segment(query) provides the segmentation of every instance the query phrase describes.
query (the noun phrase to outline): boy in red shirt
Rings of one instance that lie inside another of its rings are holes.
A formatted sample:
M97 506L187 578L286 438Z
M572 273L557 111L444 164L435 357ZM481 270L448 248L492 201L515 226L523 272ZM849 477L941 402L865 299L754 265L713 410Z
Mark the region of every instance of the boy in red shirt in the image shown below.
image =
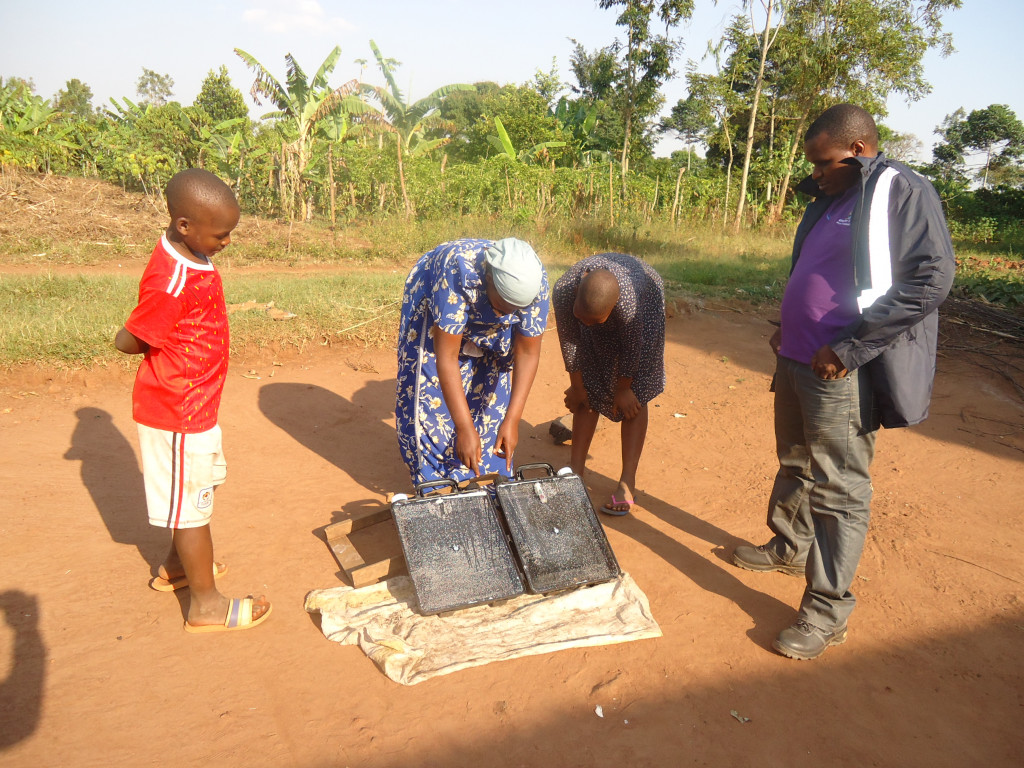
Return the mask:
M150 524L172 529L171 550L150 585L162 592L190 586L191 598L185 629L191 633L247 629L267 619L272 607L264 598L227 599L216 589L215 580L227 567L214 562L210 524L215 487L224 481L226 471L217 416L228 365L229 331L222 282L210 258L230 244L230 234L239 221L239 208L231 189L211 172L190 168L175 175L165 188L171 222L154 250L140 283L139 303L115 338L115 347L126 354L144 354L133 389L133 416L138 425Z

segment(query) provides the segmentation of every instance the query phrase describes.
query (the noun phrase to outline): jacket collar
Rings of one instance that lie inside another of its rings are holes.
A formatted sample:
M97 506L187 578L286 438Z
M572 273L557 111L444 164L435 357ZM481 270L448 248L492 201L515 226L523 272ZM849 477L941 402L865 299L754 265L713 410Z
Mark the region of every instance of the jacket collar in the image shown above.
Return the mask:
M859 165L861 168L862 179L866 179L874 171L878 164L885 160L884 154L880 151L876 156L871 157L859 156L847 158L841 162L852 165ZM796 191L801 192L815 198L824 197L817 184L809 174L796 187Z

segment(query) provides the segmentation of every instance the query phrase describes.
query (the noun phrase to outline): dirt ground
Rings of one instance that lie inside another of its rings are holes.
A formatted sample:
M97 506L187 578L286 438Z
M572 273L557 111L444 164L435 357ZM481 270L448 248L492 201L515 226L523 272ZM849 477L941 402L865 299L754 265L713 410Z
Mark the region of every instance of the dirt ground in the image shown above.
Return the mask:
M227 594L265 593L275 604L271 620L250 632L194 636L181 629L188 590L170 595L149 590L146 583L165 552L167 533L147 526L127 373L107 369L65 374L32 369L6 373L0 386L0 610L0 765L7 766L644 766L1019 766L1024 749L1024 565L1024 404L1007 380L953 352L942 355L931 419L919 428L882 432L875 463L872 528L855 587L858 599L848 642L812 662L793 662L772 652L770 642L792 619L803 585L798 578L737 570L727 560L736 543L766 540L765 509L774 469L767 321L752 309L684 312L668 321L667 392L654 402L635 515L603 519L618 560L646 592L663 638L498 662L405 688L386 679L356 647L331 644L302 605L307 591L343 583L323 536L323 527L408 485L393 428L393 353L386 350L331 350L305 356L234 361L220 414L229 463L228 483L218 492L214 529L218 557L231 568L220 583ZM546 424L560 414L564 377L553 332L544 342L542 367L526 410L517 459L567 464L569 447L553 445ZM595 436L589 484L596 502L605 500L618 470L618 432L606 427Z

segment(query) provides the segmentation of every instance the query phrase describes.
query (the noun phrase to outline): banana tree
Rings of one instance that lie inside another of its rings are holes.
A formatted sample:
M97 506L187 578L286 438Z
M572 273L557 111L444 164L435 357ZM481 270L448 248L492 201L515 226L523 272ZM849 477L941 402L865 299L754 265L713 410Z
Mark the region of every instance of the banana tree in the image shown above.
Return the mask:
M529 163L540 157L547 149L567 146L565 141L547 141L539 143L528 149L516 151L500 118L495 117L494 121L498 136L491 135L486 138L499 152L518 162Z
M73 126L57 122L61 113L50 105L49 101L32 93L26 88L0 85L0 165L12 160L16 165L34 166L49 173L51 154L66 153L79 149L79 145L67 140L73 131Z
M598 105L579 102L575 110L572 109L567 98L563 95L554 108L549 108L549 114L557 120L563 134L572 139L569 145L575 162L577 158L587 167L595 159L602 162L608 162L608 153L595 148L594 132L598 124Z
M291 216L294 205L294 195L298 193L302 206L302 217L307 220L312 214L305 192L306 172L321 123L342 113L357 114L366 111L367 106L356 94L360 88L356 79L335 88L328 86L328 78L334 68L341 53L341 46L335 46L310 80L290 52L285 57L287 75L283 85L252 55L236 47L235 52L257 76L249 93L258 105L267 100L278 109L262 117L280 121L281 128L291 140L282 145L282 201Z
M404 155L415 156L425 154L449 142L450 137L425 139L425 132L434 125L442 100L450 93L461 90L474 90L475 86L467 84L453 84L442 86L413 104L406 101L394 78L394 61L384 59L375 43L372 39L370 45L388 86L376 86L364 83L359 85L363 93L373 97L381 106L363 115L361 119L395 135L399 178L406 216L411 216L413 212L406 185L403 161Z

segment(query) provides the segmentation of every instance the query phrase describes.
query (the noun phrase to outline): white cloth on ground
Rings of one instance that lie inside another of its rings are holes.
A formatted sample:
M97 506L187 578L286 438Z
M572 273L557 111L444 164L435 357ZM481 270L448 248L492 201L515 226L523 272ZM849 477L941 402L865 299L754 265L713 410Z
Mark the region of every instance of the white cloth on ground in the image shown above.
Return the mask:
M407 686L435 677L493 661L551 652L569 648L610 644L661 636L661 630L651 614L647 597L629 575L624 573L613 581L550 595L522 595L500 603L472 607L435 616L424 616L414 612L415 596L410 578L403 576L357 590L347 586L311 591L305 599L305 611L321 613L321 629L328 639L344 644L357 644L388 678Z

